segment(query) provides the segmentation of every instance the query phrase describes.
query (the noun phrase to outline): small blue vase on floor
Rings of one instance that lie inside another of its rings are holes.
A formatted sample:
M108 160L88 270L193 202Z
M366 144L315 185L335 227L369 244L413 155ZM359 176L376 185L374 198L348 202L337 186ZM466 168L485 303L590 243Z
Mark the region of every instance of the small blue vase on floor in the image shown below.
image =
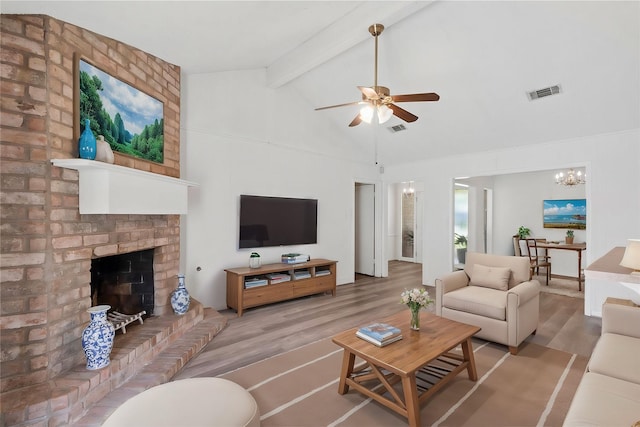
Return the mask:
M190 303L190 296L185 286L185 279L183 274L179 274L178 277L179 285L178 283L178 288L173 291L171 295L171 304L175 314L180 315L184 314L188 311Z
M83 159L93 160L96 158L97 146L96 138L90 128L90 120L85 118L85 126L83 131L79 139L79 143L78 147L79 151L79 157Z

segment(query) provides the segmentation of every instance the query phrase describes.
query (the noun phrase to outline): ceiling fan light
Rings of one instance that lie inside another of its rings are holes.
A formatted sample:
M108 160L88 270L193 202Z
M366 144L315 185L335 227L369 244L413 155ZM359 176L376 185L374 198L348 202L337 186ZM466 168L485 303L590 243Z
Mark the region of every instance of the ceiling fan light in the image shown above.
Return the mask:
M380 124L384 123L389 120L392 116L393 114L393 110L391 109L386 105L380 105L377 112L378 116L378 121Z
M373 117L374 110L373 109L370 105L368 105L361 108L360 113L361 120L368 124L370 124Z

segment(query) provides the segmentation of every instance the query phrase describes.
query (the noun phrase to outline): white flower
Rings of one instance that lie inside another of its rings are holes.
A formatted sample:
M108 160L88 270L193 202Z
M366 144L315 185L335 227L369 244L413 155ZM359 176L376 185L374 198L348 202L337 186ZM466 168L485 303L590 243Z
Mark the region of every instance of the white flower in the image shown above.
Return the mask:
M413 288L415 289L407 290L403 291L401 295L401 303L406 305L413 309L417 309L428 306L434 302L429 296L427 292L424 288Z

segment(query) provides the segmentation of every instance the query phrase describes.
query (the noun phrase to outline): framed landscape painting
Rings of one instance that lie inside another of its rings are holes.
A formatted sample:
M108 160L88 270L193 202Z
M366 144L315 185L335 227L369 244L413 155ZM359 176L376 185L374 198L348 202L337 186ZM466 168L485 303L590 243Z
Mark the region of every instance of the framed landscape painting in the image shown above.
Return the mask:
M586 212L586 199L565 199L561 200L543 200L543 228L585 229L587 217Z
M102 135L110 145L113 151L162 164L164 160L164 118L163 103L143 92L94 66L81 57L77 57L77 75L75 81L79 90L77 89L76 140L84 129L86 119L90 119L90 127L95 136Z

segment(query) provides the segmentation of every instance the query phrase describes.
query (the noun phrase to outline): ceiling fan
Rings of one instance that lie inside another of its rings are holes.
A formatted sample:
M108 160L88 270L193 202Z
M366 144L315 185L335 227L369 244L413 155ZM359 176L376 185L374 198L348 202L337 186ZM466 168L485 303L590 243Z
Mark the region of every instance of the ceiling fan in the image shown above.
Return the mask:
M375 56L374 79L374 85L370 87L357 86L362 93L362 101L353 102L323 107L316 108L315 111L352 105L364 105L360 112L352 121L348 127L355 127L363 121L370 123L373 118L374 113L377 113L378 123L384 123L393 115L407 122L415 122L419 117L400 107L394 103L405 102L438 101L440 97L435 93L426 93L395 95L390 95L389 88L382 86L378 86L377 78L378 68L378 37L383 31L385 27L381 24L373 24L368 29L371 34L375 39Z

